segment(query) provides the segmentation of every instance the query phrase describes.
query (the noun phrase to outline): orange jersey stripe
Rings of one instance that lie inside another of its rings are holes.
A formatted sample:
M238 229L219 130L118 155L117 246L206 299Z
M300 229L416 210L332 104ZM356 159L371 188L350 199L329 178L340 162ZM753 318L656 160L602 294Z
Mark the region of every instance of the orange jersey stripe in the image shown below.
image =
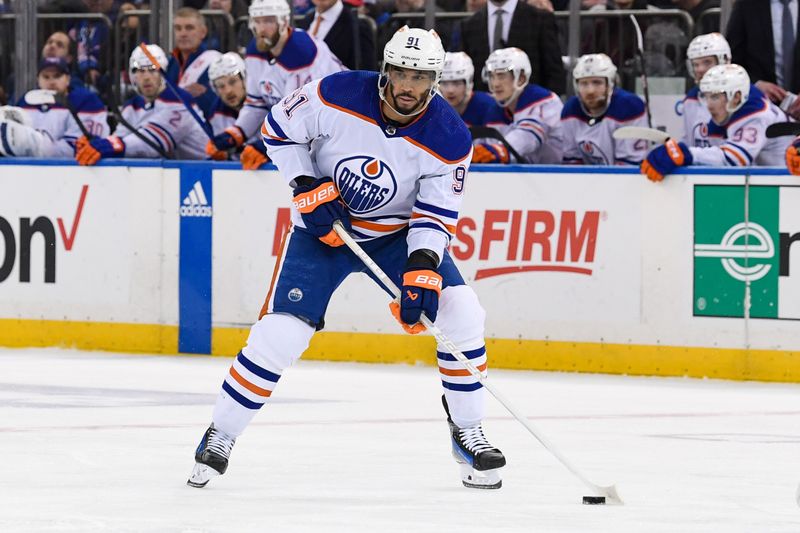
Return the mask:
M735 151L729 148L723 146L721 148L723 151L728 153L735 157L739 162L742 166L747 166L747 162Z
M267 129L266 130L266 125L262 123L261 130L261 134L264 136L274 140L284 141L288 140L288 139L271 135Z
M230 369L230 374L237 382L248 390L260 396L267 397L271 396L271 391L266 389L261 388L253 384L248 381L236 371L236 369L232 366Z
M448 232L452 234L456 234L456 226L446 224L438 218L425 214L415 212L410 216L414 219L423 218L427 218L433 220L437 222L446 228Z
M377 126L377 122L374 120L368 117L356 112L329 102L322 96L320 88L319 84L317 89L318 95L323 104L327 106L338 110L356 117Z
M472 374L466 369L456 369L458 370L444 368L440 366L439 369L440 373L447 376L459 377L464 376L469 376ZM485 363L476 367L478 371L483 372L487 369L487 363Z
M428 153L443 162L449 164L453 164L462 162L466 159L469 154L469 152L465 154L462 158L454 160L450 160L446 159L435 152L429 148L417 141L409 137L403 137L403 139L407 141Z
M383 224L351 218L351 224L355 227L370 230L384 232L392 232L404 228L408 223L394 224Z

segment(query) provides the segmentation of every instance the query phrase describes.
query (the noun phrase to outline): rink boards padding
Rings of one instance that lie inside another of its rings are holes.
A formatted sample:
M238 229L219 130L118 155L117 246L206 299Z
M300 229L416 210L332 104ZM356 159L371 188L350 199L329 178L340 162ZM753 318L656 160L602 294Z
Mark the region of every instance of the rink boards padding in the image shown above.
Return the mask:
M687 170L655 185L630 168L476 166L470 172L451 254L487 311L486 335L491 367L800 382L800 184L782 169L756 169L749 176L736 169ZM114 161L86 169L69 162L0 159L0 346L59 346L128 352L235 354L246 340L249 324L256 319L266 294L283 233L290 223L290 190L273 166L260 172L240 171L235 163ZM386 295L362 274L348 278L332 299L324 331L316 335L304 357L324 360L435 364L432 338L405 336L388 313Z

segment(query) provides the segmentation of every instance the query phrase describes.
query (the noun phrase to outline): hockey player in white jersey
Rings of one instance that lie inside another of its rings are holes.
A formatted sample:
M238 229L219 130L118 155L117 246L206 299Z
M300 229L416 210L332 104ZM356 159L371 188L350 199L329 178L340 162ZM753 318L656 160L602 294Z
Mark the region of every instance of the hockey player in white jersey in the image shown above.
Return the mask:
M487 114L486 125L497 130L522 159L517 162L502 143L481 139L475 143L472 163L527 163L560 164L562 159L562 129L560 119L563 105L557 94L531 82L532 68L527 54L517 47L493 50L483 67L482 76L496 103Z
M468 127L484 126L488 110L494 107L494 100L488 93L480 91L473 91L474 73L474 66L470 57L465 52L448 52L445 56L445 60L439 89L442 95L457 112Z
M474 291L466 285L446 248L455 230L472 151L470 135L463 121L436 91L445 54L436 32L403 27L386 43L382 73L360 71L336 73L301 87L271 109L262 130L271 157L294 192L293 226L286 235L260 319L253 325L247 342L225 378L209 427L195 453L196 464L187 484L202 488L211 477L224 473L235 440L270 397L283 372L303 353L316 329L321 329L331 294L350 273L366 271L364 264L345 246L333 229L333 222L340 219L371 257L402 287L402 300L391 304L392 312L406 331L416 334L425 328L418 322L423 311L482 372L486 369L486 351L483 336L485 314ZM500 488L500 468L506 464L502 453L488 443L480 425L485 413L485 388L440 344L437 355L454 456L462 466L462 483L471 488Z
M256 169L268 161L259 134L259 129L270 108L288 94L312 80L346 69L323 41L318 41L302 30L291 28L289 23L290 9L286 0L254 0L249 9L249 26L254 36L247 48L245 62L247 70L247 95L245 103L234 125L230 127L210 141L207 151L225 151L244 146L241 157L244 169Z
M123 118L135 129L135 133L120 123L111 136L88 139L82 137L79 141L75 158L81 165L94 165L101 159L110 157L157 158L167 155L179 159L205 159L205 140L207 136L201 127L191 116L178 94L168 88L157 65L156 66L138 46L131 55L129 62L129 77L138 94L127 102L121 112ZM163 69L168 62L162 49L156 45L146 45L148 50ZM191 95L177 87L182 93L183 101L192 102ZM201 112L195 107L196 114Z
M208 68L210 86L216 95L216 99L211 106L209 121L214 135L218 135L233 126L244 104L246 93L245 83L246 71L244 60L236 52L229 52L222 55L213 62ZM213 143L207 143L206 147L208 155L215 160L229 160L229 154L225 151L217 150ZM231 155L238 159L238 155L230 154Z
M791 141L789 137L766 138L766 129L772 123L788 121L786 114L768 99L758 88L751 84L747 72L740 65L731 64L711 67L700 81L700 97L709 110L711 120L708 124L710 147L691 147L671 139L651 151L641 166L641 172L653 181L660 181L679 166L696 165L745 167L753 165L766 166L778 166L783 164L787 148Z
M684 141L688 146L701 147L711 146L709 138L708 124L711 119L707 106L700 101L699 94L700 90L699 85L705 73L714 66L731 63L731 52L729 44L722 34L715 32L697 36L691 41L687 50L687 71L697 84L689 90L683 101L682 107L684 130Z
M607 165L639 165L647 153L647 141L632 139L618 140L613 137L614 130L626 126L648 127L645 104L637 95L615 87L617 68L606 54L588 54L580 57L573 71L573 82L576 94L567 101L562 112L563 140L563 162L574 164Z
M16 107L0 108L0 140L0 155L8 157L47 157L70 158L74 156L76 140L82 135L80 127L70 111L70 106L88 131L96 135L108 135L107 112L100 98L93 92L79 86L70 87L69 63L63 58L52 57L41 60L37 80L40 89L28 92L18 103Z

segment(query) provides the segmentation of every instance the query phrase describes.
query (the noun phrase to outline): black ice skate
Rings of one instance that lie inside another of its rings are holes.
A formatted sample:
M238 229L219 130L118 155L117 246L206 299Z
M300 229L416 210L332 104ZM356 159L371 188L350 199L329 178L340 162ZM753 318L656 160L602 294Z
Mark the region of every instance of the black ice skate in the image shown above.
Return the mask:
M236 439L216 429L212 423L205 433L196 451L195 456L196 463L187 482L189 486L200 488L204 487L212 477L224 474L228 466L228 459Z
M451 430L452 452L455 459L461 466L462 481L465 487L484 489L499 489L502 485L500 470L506 463L505 457L500 450L490 445L484 436L481 425L465 428L458 428L451 419L446 399L442 396L443 405L447 414L447 419Z

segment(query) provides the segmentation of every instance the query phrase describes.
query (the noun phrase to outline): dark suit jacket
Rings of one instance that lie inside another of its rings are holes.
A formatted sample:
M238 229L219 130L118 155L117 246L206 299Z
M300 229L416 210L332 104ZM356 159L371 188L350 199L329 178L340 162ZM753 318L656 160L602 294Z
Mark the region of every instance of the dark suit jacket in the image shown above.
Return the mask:
M566 75L563 67L557 29L553 14L535 8L519 0L512 18L507 47L518 47L528 54L532 68L532 82L545 87L559 94L564 94L566 85ZM484 64L489 55L490 47L488 37L487 7L485 6L462 23L462 39L461 50L465 52L472 58L475 68L475 90L487 90L480 74Z
M367 21L359 19L355 10L345 4L340 15L334 23L324 40L331 50L345 66L352 70L376 70L375 53L375 36L371 27ZM315 10L311 10L306 17L297 22L297 27L308 30L314 20Z
M726 31L726 37L731 47L733 63L743 66L747 71L753 83L760 80L776 83L773 36L770 4L769 0L738 0L734 4ZM788 82L784 88L796 94L800 91L800 39L795 39L792 74L793 79Z

